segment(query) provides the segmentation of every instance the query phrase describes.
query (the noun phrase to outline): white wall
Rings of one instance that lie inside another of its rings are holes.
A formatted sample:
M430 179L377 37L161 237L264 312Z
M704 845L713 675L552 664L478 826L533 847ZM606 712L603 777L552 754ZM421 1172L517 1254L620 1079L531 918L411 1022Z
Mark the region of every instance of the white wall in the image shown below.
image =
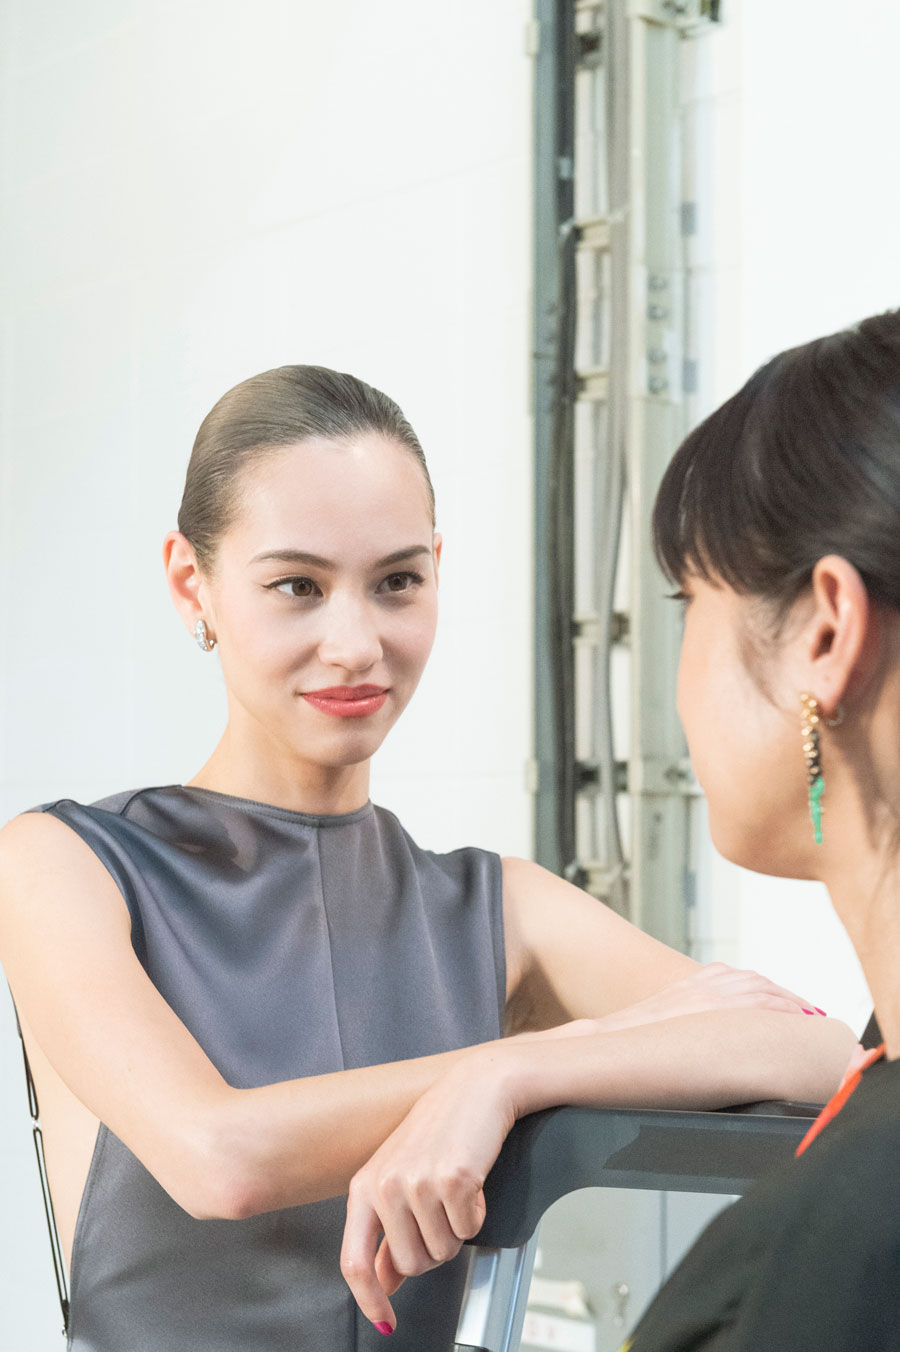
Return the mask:
M173 526L191 442L200 420L217 397L240 378L279 363L311 361L353 371L392 394L404 406L430 457L444 539L440 638L420 692L375 768L372 796L397 810L421 844L440 849L468 843L528 854L531 806L523 785L531 719L529 330L530 244L530 64L523 51L528 0L465 0L441 11L406 0L325 5L312 0L79 0L1 0L0 293L0 818L61 794L89 800L121 788L189 779L214 746L225 714L216 659L201 655L170 606L159 557L163 533ZM11 1018L0 1000L0 1348L31 1352L57 1345L57 1318Z

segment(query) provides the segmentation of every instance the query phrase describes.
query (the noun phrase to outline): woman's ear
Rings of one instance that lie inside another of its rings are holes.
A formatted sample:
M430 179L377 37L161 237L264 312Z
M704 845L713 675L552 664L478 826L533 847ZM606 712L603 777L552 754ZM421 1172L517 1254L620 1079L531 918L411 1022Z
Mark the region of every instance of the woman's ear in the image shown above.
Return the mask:
M204 618L209 624L212 619L205 591L204 581L192 546L185 536L177 531L170 531L163 541L163 559L169 588L172 599L188 630L192 633L198 618Z
M804 626L804 659L809 674L806 688L816 695L827 717L833 716L842 700L852 697L853 689L864 685L876 662L881 633L877 609L872 605L865 585L857 569L845 559L836 555L828 555L818 561L812 575L813 613Z
M439 568L442 550L442 537L440 533L435 532L433 538L433 554L435 578L436 586L438 583Z

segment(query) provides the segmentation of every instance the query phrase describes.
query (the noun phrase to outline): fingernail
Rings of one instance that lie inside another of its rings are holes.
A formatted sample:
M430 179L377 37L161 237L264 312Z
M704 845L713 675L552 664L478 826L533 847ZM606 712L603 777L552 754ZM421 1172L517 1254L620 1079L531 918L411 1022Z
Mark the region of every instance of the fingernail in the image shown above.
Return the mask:
M803 1008L802 1011L805 1014L809 1015L813 1015L814 1011L810 1009Z
M827 1017L826 1011L823 1010L818 1007L814 1007L819 1014L823 1016Z
M374 1326L380 1333L386 1336L392 1334L394 1330L390 1324L386 1321L375 1321Z

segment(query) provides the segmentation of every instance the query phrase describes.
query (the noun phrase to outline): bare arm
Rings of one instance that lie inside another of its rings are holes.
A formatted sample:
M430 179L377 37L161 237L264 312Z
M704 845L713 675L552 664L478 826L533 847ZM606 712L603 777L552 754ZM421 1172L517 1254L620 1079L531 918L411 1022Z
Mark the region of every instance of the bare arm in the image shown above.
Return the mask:
M552 1042L491 1044L475 1050L422 1096L404 1121L351 1183L341 1268L364 1314L373 1321L396 1323L389 1297L406 1276L424 1272L455 1256L464 1240L478 1233L484 1218L483 1183L517 1117L557 1104L714 1109L752 1100L792 1097L818 1102L834 1092L857 1041L851 1031L835 1019L796 1019L770 1010L725 1009L681 1016L610 1032L590 1032ZM785 1032L793 1027L802 1036L785 1040Z
M694 1048L690 1074L678 1082L693 1087L683 1106L703 1107L718 1084L731 1084L729 1103L747 1102L759 1097L823 1100L831 1095L856 1041L847 1026L823 1018L810 1001L752 971L741 971L719 963L702 965L649 936L580 889L527 860L504 859L504 910L511 961L510 1003L519 1013L517 1027L545 1027L547 1019L599 1019L604 1033L688 1015L700 1016L699 1025L681 1025L687 1048ZM663 1106L667 1089L664 1065L655 1070L652 1061L647 1064L649 1100ZM725 1012L746 1016L745 1031L733 1039L718 1020ZM760 1013L800 1015L805 1011L813 1016L775 1020L759 1019Z
M78 835L51 815L23 814L0 831L0 957L26 1027L58 1074L82 1103L124 1141L179 1204L196 1217L238 1217L345 1193L351 1177L404 1117L417 1098L465 1052L459 1052L297 1080L249 1090L231 1088L147 977L131 946L129 912L112 876Z
M600 1018L645 998L699 970L699 963L649 936L589 894L533 862L511 856L503 859L503 909L507 952L508 996L516 1027L548 1027L574 1018Z

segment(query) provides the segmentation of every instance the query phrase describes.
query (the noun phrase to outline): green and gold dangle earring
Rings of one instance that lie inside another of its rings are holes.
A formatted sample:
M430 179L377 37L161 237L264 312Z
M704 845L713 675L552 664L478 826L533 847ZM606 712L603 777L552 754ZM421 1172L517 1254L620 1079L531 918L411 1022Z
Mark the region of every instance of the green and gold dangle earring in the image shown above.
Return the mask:
M820 737L821 710L817 699L809 693L804 693L800 696L803 709L801 728L808 775L810 814L814 830L815 842L820 845L823 841L822 826L823 806L822 801L825 789L825 783L822 771ZM825 720L830 728L840 726L844 719L844 707L839 703L834 718Z
M823 807L822 802L825 789L825 781L822 773L819 726L820 722L820 707L816 698L807 692L800 696L803 709L801 728L808 775L810 814L814 830L815 842L820 845L823 841L822 826Z

